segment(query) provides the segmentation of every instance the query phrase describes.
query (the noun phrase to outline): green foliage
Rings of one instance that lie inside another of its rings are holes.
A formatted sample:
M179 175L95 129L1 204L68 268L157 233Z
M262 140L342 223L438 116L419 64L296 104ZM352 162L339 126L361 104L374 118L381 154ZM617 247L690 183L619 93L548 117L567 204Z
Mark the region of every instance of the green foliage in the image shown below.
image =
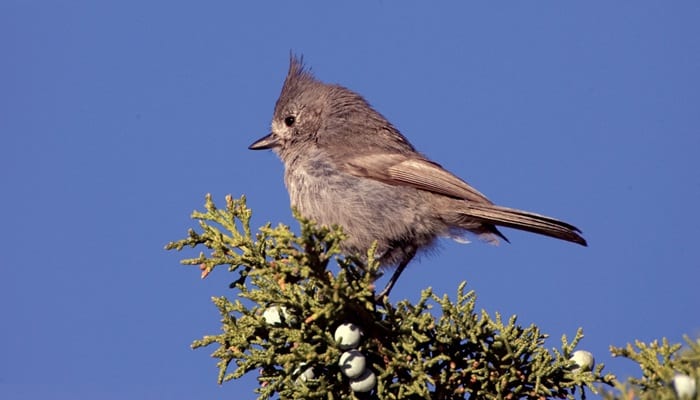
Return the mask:
M638 341L634 345L628 344L623 348L611 346L612 356L628 358L640 365L642 372L642 378L631 378L625 383L615 382L615 387L619 393L605 393L605 399L614 399L667 400L676 399L680 397L674 388L674 380L678 375L689 377L696 383L700 377L700 343L686 337L687 348L683 349L682 344L670 344L666 338L662 339L661 343L654 341L648 344ZM694 396L684 398L695 399L699 397L696 392Z
M341 228L318 227L298 216L301 233L297 236L286 226L265 225L253 236L250 226L251 213L244 200L226 196L226 209L217 209L208 194L204 212L195 211L191 216L199 222L201 232L190 229L186 238L166 245L168 250L202 246L208 250L195 258L182 260L183 264L200 266L203 278L220 266L239 274L231 285L235 298L215 297L213 301L221 315L221 333L205 336L192 344L194 348L219 344L212 356L218 359L219 383L239 378L248 373L258 373L258 398L324 399L368 398L391 399L507 399L585 398L586 389L597 393L599 384L613 385L625 394L631 390L610 375L602 376L602 364L591 370L579 369L570 359L582 335L580 329L570 342L563 335L560 349L545 348L546 335L535 325L524 327L518 324L515 316L504 320L501 315L475 311L476 294L459 284L455 300L434 294L430 288L424 290L416 305L404 300L392 305L387 299L375 301L374 282L382 275L371 248L366 257L341 255L339 244L344 238ZM638 344L639 353L630 348L613 350L646 366L644 379L629 383L642 391L667 390L673 370L697 376L697 343L692 361L672 360L677 348L664 342L663 346ZM377 385L371 393L354 393L337 362L342 354L334 338L335 328L346 322L355 323L364 333L359 349L367 360L367 366L377 377Z

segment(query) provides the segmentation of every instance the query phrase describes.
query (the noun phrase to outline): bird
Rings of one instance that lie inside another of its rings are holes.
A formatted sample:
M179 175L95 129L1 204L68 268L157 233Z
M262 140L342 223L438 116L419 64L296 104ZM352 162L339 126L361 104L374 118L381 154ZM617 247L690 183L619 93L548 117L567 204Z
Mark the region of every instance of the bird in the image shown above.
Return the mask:
M344 253L365 254L376 240L377 246L376 254L381 267L395 267L392 277L377 298L388 296L399 277L416 254L431 248L439 237L449 237L459 240L470 234L492 244L508 240L497 227L513 228L588 246L580 230L572 224L540 214L496 205L480 192L466 182L416 150L409 140L361 95L339 84L330 84L318 80L304 64L303 58L290 54L289 68L280 95L275 104L270 133L249 145L250 150L272 149L284 164L284 178L291 204L302 216L322 225L341 225L347 237L340 245ZM462 149L463 156L468 159L470 149Z

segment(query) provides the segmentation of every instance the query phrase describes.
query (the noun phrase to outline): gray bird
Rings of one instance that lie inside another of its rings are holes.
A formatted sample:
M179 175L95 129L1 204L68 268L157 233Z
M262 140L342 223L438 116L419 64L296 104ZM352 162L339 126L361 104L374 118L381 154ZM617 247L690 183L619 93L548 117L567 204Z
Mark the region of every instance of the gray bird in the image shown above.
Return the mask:
M285 181L292 205L304 216L322 225L341 225L348 236L342 247L346 253L365 254L375 240L378 244L377 252L381 266L398 267L379 297L387 295L406 266L419 251L431 247L439 236L458 238L469 232L490 243L497 243L499 238L509 241L495 226L501 226L533 232L586 246L586 241L575 226L546 216L496 205L470 185L415 150L404 136L360 95L344 87L319 81L305 68L301 59L291 55L289 71L275 106L271 127L272 132L249 146L251 150L272 149L285 165Z

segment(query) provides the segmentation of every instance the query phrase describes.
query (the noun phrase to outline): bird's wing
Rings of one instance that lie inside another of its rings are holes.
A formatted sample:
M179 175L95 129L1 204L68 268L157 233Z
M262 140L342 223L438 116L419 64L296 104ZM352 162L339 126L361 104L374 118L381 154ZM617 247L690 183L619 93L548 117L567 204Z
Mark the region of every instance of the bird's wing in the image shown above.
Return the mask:
M492 204L484 195L456 176L446 170L438 164L424 158L418 157L414 154L408 156L400 154L375 153L353 157L348 160L343 160L341 167L345 172L355 176L374 179L388 184L408 186L455 198L481 203Z

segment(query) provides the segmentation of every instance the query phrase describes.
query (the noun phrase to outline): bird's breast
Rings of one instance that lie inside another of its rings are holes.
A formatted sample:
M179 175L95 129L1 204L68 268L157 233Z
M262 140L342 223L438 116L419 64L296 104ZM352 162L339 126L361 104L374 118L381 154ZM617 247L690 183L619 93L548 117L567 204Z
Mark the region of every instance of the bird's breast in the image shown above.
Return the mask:
M285 172L285 179L292 205L305 217L325 226L341 225L348 237L344 245L354 251L365 251L376 239L379 243L379 248L385 250L410 238L422 245L429 243L441 229L433 211L431 202L426 199L427 193L408 187L390 185L370 178L355 176L342 171L330 160L310 157L303 161L287 165Z

